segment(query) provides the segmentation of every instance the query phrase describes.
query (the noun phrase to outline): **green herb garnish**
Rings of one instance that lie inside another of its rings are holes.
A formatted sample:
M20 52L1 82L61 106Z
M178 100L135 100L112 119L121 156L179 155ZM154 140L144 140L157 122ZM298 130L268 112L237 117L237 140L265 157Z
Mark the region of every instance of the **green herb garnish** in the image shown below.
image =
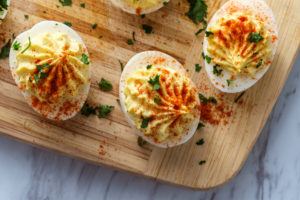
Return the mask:
M213 66L213 74L217 75L215 76L220 76L222 73L223 69L219 69L217 68L221 66L217 64Z
M200 72L202 68L199 64L195 64L195 70L196 72Z
M29 15L24 15L24 17L27 21L29 19Z
M92 25L92 29L96 29L98 25L98 23L97 25L96 23Z
M227 85L230 86L230 85L233 80L229 79L225 80L227 81Z
M142 24L142 28L143 28L146 34L151 34L153 29L152 26L150 26L146 24Z
M96 114L97 107L93 107L88 104L89 103L84 103L83 107L81 109L81 114L87 117L92 114L96 115L94 114Z
M203 145L204 143L204 139L203 138L201 139L195 143L198 145Z
M251 32L253 33L249 34L248 38L251 44L252 43L257 43L263 40L264 38L260 35L260 31L259 33Z
M141 18L145 18L145 16L147 15L143 14L139 16L141 16Z
M7 0L0 0L0 11L3 11L8 9L8 7Z
M130 39L129 39L125 42L129 45L133 45L133 41Z
M123 63L119 60L121 71L123 71L124 67Z
M106 80L107 79L102 78L100 82L97 83L99 87L102 91L111 91L113 88L113 86L110 81Z
M70 27L72 26L72 23L67 21L66 21L62 23L64 23L64 24Z
M147 141L143 140L142 137L139 136L137 140L138 145L141 147L142 147L147 144Z
M42 12L45 14L48 12L44 11Z
M212 60L212 58L207 55L203 54L205 53L203 51L202 54L201 54L204 60L206 60L207 63L210 64Z
M59 1L62 5L63 6L71 6L72 4L72 0L59 0Z
M36 65L38 71L40 71L45 68L48 68L49 69L53 67L53 66L48 64L45 64L41 65Z
M87 65L90 64L89 58L86 54L82 53L81 61L85 64Z
M31 38L30 37L28 38L29 42L27 46L21 53L22 55L24 53L30 48L31 44Z
M159 104L160 102L161 104L161 99L157 98L154 98L154 102Z
M85 8L85 3L81 3L80 6L83 8Z
M207 26L207 22L206 21L202 22L204 23L203 27L198 30L195 34L196 36L200 34L201 33L206 30Z
M206 3L205 0L188 0L188 1L190 5L189 11L186 13L184 14L187 16L196 24L204 22L206 22L207 12L207 8L208 8Z
M13 44L13 48L16 52L17 51L21 48L21 43L20 43L17 41L16 40Z
M165 1L166 2L163 2L164 7L165 6L169 3Z
M204 124L200 122L199 124L198 122L197 130L204 127L206 126Z
M261 59L256 66L256 68L259 68L262 64L263 59Z
M11 40L10 38L6 45L1 48L0 57L0 59L3 59L9 56L10 49L11 45Z
M206 104L208 100L203 94L199 93L199 97L202 103L205 104Z
M206 160L201 160L199 163L199 165L202 165L206 163Z
M160 86L159 81L160 75L156 75L154 79L150 78L148 81L148 84L149 82L152 86L153 84L153 88L151 89L156 90L160 89Z
M208 100L209 101L215 104L217 104L217 101L215 97L209 97Z
M106 115L110 113L114 108L114 106L105 105L101 106L103 105L99 106L97 106L98 114L98 118L102 118Z
M36 74L34 74L34 78L36 84L37 83L40 81L40 77Z
M214 35L214 33L209 31L206 31L205 34L206 37L209 37L210 35Z
M151 69L152 65L153 64L148 64L146 67L147 70Z
M147 128L150 121L150 118L146 118L142 117L142 123L140 127L141 128Z

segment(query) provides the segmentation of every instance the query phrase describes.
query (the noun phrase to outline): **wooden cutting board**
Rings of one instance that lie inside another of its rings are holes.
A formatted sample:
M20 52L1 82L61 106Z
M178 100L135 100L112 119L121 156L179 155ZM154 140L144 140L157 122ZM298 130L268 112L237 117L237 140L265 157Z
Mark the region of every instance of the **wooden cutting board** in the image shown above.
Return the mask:
M0 27L0 37L11 38L13 33L17 35L43 20L68 21L73 24L72 28L80 34L88 48L92 62L92 84L88 100L90 104L107 104L115 106L114 111L104 119L99 119L95 116L87 118L79 114L72 119L64 122L55 122L44 119L35 112L28 106L13 80L9 70L8 59L0 60L0 132L7 135L35 146L41 147L96 164L110 167L169 183L196 189L209 189L223 184L230 180L241 168L259 135L286 81L299 49L300 33L300 0L267 0L277 19L279 31L279 44L275 59L269 71L257 84L246 92L239 103L233 103L238 94L222 94L213 88L208 79L204 70L196 74L194 65L198 63L203 66L203 59L201 58L203 34L196 37L194 33L201 27L193 24L184 14L188 9L188 5L185 0L172 0L167 6L156 12L148 15L143 19L139 16L127 14L114 7L109 0L73 0L73 7L62 7L57 0L12 0L8 16ZM125 64L136 53L146 50L157 50L165 52L177 58L187 69L198 87L200 92L208 96L215 96L231 115L223 118L217 126L207 123L205 127L196 132L195 136L187 143L176 148L165 150L146 145L142 148L137 145L137 136L129 126L116 100L118 96L118 84L121 73L119 60ZM113 92L101 92L96 83L103 77L111 81L114 86ZM207 0L210 18L220 6L224 4L227 0ZM145 35L141 27L143 23L153 26L154 34ZM130 39L133 31L136 35L136 41L134 45L128 45L125 40ZM204 145L199 146L195 144L202 137L205 141ZM97 29L91 29L94 23L98 24ZM207 161L202 165L198 164L202 159ZM29 19L25 21L24 14L29 15ZM86 8L79 7L85 1Z

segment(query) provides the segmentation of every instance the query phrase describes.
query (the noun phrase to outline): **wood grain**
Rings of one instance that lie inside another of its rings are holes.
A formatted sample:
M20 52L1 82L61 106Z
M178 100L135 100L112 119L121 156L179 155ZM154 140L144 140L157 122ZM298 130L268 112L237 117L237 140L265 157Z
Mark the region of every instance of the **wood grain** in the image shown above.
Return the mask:
M193 34L201 27L195 25L183 14L189 9L186 1L172 0L167 6L156 12L148 15L143 19L138 16L127 14L112 6L110 0L90 0L85 2L86 9L80 7L81 0L73 0L73 6L56 8L59 2L55 0L12 0L8 16L0 27L0 37L10 38L13 32L17 35L43 20L68 21L73 24L72 28L76 30L82 37L91 55L92 65L92 84L88 102L92 104L107 104L115 106L115 110L103 120L92 116L88 118L78 115L67 122L56 122L43 119L27 105L12 78L9 70L8 59L0 60L0 132L27 143L100 165L106 166L133 173L169 183L196 189L209 189L224 184L238 172L246 159L261 131L285 83L299 49L300 35L300 0L267 0L268 4L273 10L278 23L279 33L279 45L275 59L268 73L253 87L246 92L242 104L233 103L238 94L223 95L223 101L228 108L233 111L231 116L227 119L228 123L221 123L217 125L206 124L205 128L197 132L191 140L185 144L175 148L166 150L147 145L143 149L137 145L137 136L127 123L116 100L118 96L118 84L121 73L119 61L126 63L135 53L146 50L157 50L165 52L177 58L189 71L192 78L197 84L200 92L208 96L222 96L209 82L204 70L197 74L194 69L195 63L204 64L201 57L203 35L197 37ZM107 94L98 89L96 83L103 77L111 81L115 89ZM209 19L226 0L208 0ZM149 35L145 34L140 26L145 23L153 26L154 33ZM133 30L136 34L136 41L134 45L127 45L126 40L130 38ZM194 143L202 137L205 141L204 146L198 146ZM198 164L200 160L206 160L206 164L202 165ZM24 20L24 14L28 14L30 19ZM92 29L94 23L98 23L98 28ZM99 39L100 34L104 37Z

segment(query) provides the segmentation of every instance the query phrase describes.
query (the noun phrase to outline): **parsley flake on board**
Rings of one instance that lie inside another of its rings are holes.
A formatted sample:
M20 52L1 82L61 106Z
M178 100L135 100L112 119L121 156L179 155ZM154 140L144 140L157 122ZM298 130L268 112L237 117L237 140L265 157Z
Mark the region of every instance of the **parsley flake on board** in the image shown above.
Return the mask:
M130 39L129 39L125 42L129 45L133 45L134 44L132 40Z
M204 124L200 122L199 124L198 122L197 130L204 127L206 126Z
M63 6L71 6L72 4L72 0L59 0L59 1L62 5Z
M163 3L164 7L165 6L169 3L165 1Z
M27 21L29 19L29 15L24 15L24 17Z
M210 64L212 60L212 58L207 55L203 54L205 53L203 51L202 54L201 54L204 60L206 60L207 63Z
M204 143L204 139L202 137L200 140L196 142L196 145L203 145Z
M199 97L202 103L205 104L206 104L208 100L203 94L199 93Z
M148 83L149 83L154 87L151 89L156 90L160 89L160 87L159 81L160 75L156 75L154 79L150 78L148 81Z
M85 3L81 3L80 6L80 7L85 8Z
M99 87L102 91L111 91L113 88L113 86L110 81L107 80L103 78L101 78L101 81L97 83Z
M206 3L205 0L188 0L188 1L190 5L189 11L184 14L188 17L196 24L204 22L206 22L207 12L207 8L208 8Z
M138 145L141 147L147 144L147 141L143 140L142 137L139 136L137 140Z
M119 60L119 64L120 64L121 71L123 71L124 67L123 63Z
M73 25L71 24L73 23L66 21L62 23L70 27Z
M98 23L97 25L96 23L92 25L92 29L96 29L98 25Z
M10 38L6 45L1 48L0 57L0 59L3 59L9 56L10 48L11 44L11 40Z
M202 68L199 64L195 64L195 70L196 72L200 72Z
M153 27L146 24L142 24L142 28L143 28L146 34L151 34L153 29Z
M97 106L98 114L98 118L102 118L106 115L110 113L114 108L114 106L104 105L100 105L102 106Z
M24 53L30 48L31 44L31 38L30 37L28 38L29 42L27 46L21 53L22 55Z
M202 165L206 163L206 160L201 160L199 163L199 165Z
M17 41L16 40L13 44L13 48L16 52L17 51L21 48L21 43Z
M256 68L259 68L262 64L263 59L261 59L256 66Z
M82 53L81 61L85 64L87 65L90 64L89 58L86 54Z
M215 76L220 76L222 73L223 69L219 69L217 68L221 66L217 64L213 66L213 74L217 75Z
M90 106L88 103L84 103L83 108L82 106L80 113L81 111L81 114L87 117L92 114L94 114L95 116L97 108L95 107Z
M141 128L147 128L150 121L150 118L146 118L142 117L142 123L140 127Z
M248 40L249 38L250 43L257 43L263 40L264 38L260 35L260 31L259 33L252 32L252 33L248 35Z
M217 104L217 102L216 98L211 96L211 97L208 98L208 101L213 102L211 103Z
M140 15L142 19L146 17L145 16L147 15L144 14Z

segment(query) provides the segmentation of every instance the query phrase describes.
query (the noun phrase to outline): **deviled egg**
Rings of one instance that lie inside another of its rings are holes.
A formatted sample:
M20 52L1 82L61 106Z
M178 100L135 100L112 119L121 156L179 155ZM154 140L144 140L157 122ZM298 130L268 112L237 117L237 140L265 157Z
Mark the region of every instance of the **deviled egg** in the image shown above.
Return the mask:
M66 120L74 116L81 108L86 100L90 86L90 64L87 50L80 36L73 30L67 26L61 23L53 21L44 21L37 24L31 29L17 36L10 50L9 61L10 67L14 80L24 96L27 103L36 111L46 118L57 120Z
M263 0L230 0L221 7L212 18L208 25L204 42L204 52L202 55L205 60L205 67L211 81L215 87L224 92L233 93L244 91L256 83L266 72L269 69L276 51L278 34L276 22L272 11Z
M4 20L5 17L7 13L9 5L10 5L10 1L8 0L0 0L0 25L3 19Z
M199 108L199 99L195 85L188 76L187 72L177 60L166 54L156 51L146 51L133 56L126 65L122 73L119 90L121 107L129 123L143 139L156 146L165 148L175 146L183 143L187 141L192 137L196 130L199 122L199 117L200 113Z
M124 11L132 14L136 14L140 15L143 14L147 14L155 11L159 9L165 5L170 1L168 0L111 0L114 5L120 8Z

